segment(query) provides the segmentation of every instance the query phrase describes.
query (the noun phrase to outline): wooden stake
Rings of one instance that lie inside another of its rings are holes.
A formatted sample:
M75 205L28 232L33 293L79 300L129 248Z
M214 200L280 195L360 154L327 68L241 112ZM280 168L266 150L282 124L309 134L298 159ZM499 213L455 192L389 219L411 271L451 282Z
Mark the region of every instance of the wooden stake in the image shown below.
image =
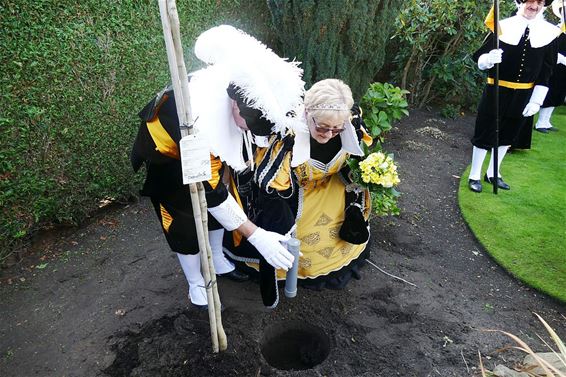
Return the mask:
M201 182L189 184L192 208L194 215L199 247L201 254L201 264L207 296L213 353L227 349L227 339L222 325L220 305L216 281L216 276L213 265L210 244L208 239L207 220L207 206L203 186ZM168 60L176 103L177 113L181 130L181 138L191 133L192 116L191 112L187 73L183 57L183 53L180 35L180 27L175 0L159 0L159 6Z

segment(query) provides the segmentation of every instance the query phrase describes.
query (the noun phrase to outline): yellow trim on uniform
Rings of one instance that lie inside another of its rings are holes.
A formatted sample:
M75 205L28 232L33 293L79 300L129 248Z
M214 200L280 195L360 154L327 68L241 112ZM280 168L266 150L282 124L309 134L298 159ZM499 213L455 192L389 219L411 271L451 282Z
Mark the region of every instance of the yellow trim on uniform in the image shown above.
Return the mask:
M254 159L255 166L258 166L265 157L268 150L268 148L266 147L257 147L255 152L254 155L255 156Z
M512 89L530 89L534 87L534 83L533 82L529 83L525 83L513 82L503 80L499 80L499 86L500 86ZM487 79L487 83L493 85L495 81L493 78L489 77Z
M160 204L160 208L162 223L162 225L166 233L167 233L173 221L173 219L166 209L164 208L162 204Z
M222 162L219 157L216 157L211 154L210 156L211 164L211 170L212 178L207 182L211 185L212 189L216 189L217 186L220 181L221 177L220 176L220 171L222 167Z
M363 127L361 127L362 133L362 140L368 147L372 145L373 141L373 138L367 132Z
M278 191L285 191L291 187L291 175L290 177L291 169L290 164L291 158L291 154L286 154L283 161L282 160L282 165L278 171L273 181L268 186Z
M287 152L282 162L281 166L277 171L274 179L268 186L278 191L285 191L291 187L291 166L290 168L291 154ZM266 154L269 148L265 147L260 147L256 149L255 156L255 165L258 167L265 158L270 158ZM284 142L281 140L276 140L273 149L273 156L276 156L281 149L284 145ZM274 141L271 139L270 143Z
M234 180L232 175L230 175L230 191L235 199L239 207L243 209L243 205L240 197ZM239 246L243 237L241 233L236 230L232 230L234 231L232 232L234 245L235 247Z
M179 153L177 145L165 129L157 116L152 120L147 122L147 127L150 134L156 146L156 150L162 154L171 158L180 159Z

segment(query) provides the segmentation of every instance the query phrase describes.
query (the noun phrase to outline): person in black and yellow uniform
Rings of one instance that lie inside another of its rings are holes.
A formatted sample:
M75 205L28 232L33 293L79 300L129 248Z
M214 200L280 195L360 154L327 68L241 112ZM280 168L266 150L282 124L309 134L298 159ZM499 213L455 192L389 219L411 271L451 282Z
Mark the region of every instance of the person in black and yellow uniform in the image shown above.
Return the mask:
M473 147L472 163L468 183L470 189L475 192L482 192L481 169L487 151L495 146L496 133L494 103L494 66L499 63L499 107L500 121L499 126L498 165L499 167L508 149L513 143L524 122L538 112L548 91L548 83L556 57L553 40L558 36L559 29L538 16L546 6L550 5L551 0L516 0L518 7L517 15L501 21L500 49L493 49L494 34L490 33L479 50L472 55L480 70L489 70L486 86L478 108L474 134L471 140ZM484 178L486 182L497 184L500 189L509 190L510 186L500 177L493 177L493 155Z
M223 230L235 231L254 247L255 252L267 263L277 269L287 270L292 264L294 258L281 243L286 238L282 235L256 226L246 215L237 201L237 191L229 191L228 186L234 175L249 168L253 158L251 142L254 132L272 132L277 130L275 123L285 123L287 119L284 111L274 112L271 107L288 107L294 102L299 102L303 84L300 78L302 71L293 63L281 59L252 37L230 26L222 25L202 33L196 41L195 50L197 57L210 65L203 69L190 74L189 90L195 131L204 137L211 152L212 179L204 183L209 214L210 241L216 272L240 280L245 277L235 271L232 263L226 260L222 251ZM207 304L203 278L200 269L200 260L193 215L188 188L182 185L178 146L180 135L174 97L172 90L166 90L148 104L140 113L142 121L131 155L132 165L136 171L145 162L147 175L142 194L150 197L170 247L178 256L189 285L189 298L193 304L203 306ZM285 106L281 106L278 90L287 86L294 86L292 97ZM267 63L274 75L267 75L253 63ZM233 87L238 87L240 102L229 97ZM276 74L283 75L285 82L274 85ZM266 99L271 106L261 106Z
M190 287L189 296L192 303L199 306L207 305L203 279L200 269L199 251L190 196L189 187L183 185L182 180L178 146L180 134L173 93L169 90L153 99L139 114L142 121L131 155L131 162L136 172L145 162L147 176L140 194L150 197L168 243L172 251L176 252ZM225 258L222 249L223 228L213 216L209 216L209 235L211 247L213 251L213 261L217 274L239 281L247 280L247 275L235 269L234 265ZM208 207L214 208L229 200L229 195L226 187L221 181L225 168L219 158L211 155L212 179L204 183ZM250 230L254 230L253 225L240 214L236 224L241 223L235 228L243 228L242 232L251 236ZM282 247L280 251L287 252Z
M297 148L310 150L308 160L293 168L293 173L299 188L296 195L291 199L296 213L296 237L301 240L301 249L302 255L299 260L299 277L302 286L317 289L343 289L352 278L360 279L360 269L368 255L369 227L368 221L371 209L371 201L369 191L351 184L347 159L354 156L363 157L361 142L371 146L372 139L366 131L363 123L361 109L354 103L350 88L342 81L335 79L325 79L314 84L306 93L304 103L303 119L309 130L309 138L303 147L297 142Z
M550 131L557 131L557 128L553 126L550 122L551 117L555 107L564 105L566 94L566 27L564 17L563 0L555 0L552 4L552 9L554 13L561 21L558 27L561 27L562 32L557 39L557 64L550 79L549 91L541 108L535 128L538 132L547 133Z

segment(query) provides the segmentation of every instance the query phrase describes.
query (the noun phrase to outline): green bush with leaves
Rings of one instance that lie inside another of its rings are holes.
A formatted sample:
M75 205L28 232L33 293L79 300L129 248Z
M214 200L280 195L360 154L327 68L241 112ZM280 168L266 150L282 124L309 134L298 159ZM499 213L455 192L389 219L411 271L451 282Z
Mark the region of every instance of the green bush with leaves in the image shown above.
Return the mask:
M75 224L97 209L101 200L108 197L117 200L125 199L138 192L143 174L133 175L128 156L139 123L137 113L153 95L169 82L169 74L157 1L146 0L96 1L41 0L29 1L4 0L0 5L0 26L3 34L0 40L0 81L2 105L0 111L0 264L10 251L36 230L58 224ZM195 37L208 27L225 21L240 27L251 20L264 31L269 17L266 5L246 5L237 0L218 2L193 0L178 3L182 37L187 46L188 69L198 68L190 51ZM252 34L257 30L243 27Z
M370 191L372 203L372 212L377 216L398 215L399 211L397 204L400 194L395 187L399 182L397 167L392 154L386 154L382 149L382 142L385 134L391 130L393 123L408 115L408 104L406 99L407 91L388 83L376 83L371 84L362 98L361 105L363 112L362 116L367 129L374 140L373 144L369 147L362 143L365 158L361 159L355 157L349 158L347 162L350 169L353 181L359 186L366 188Z
M361 107L363 111L363 119L372 137L380 139L383 133L387 132L391 129L394 122L409 114L408 109L408 103L406 97L409 92L393 85L388 83L380 83L376 82L371 84L364 95L361 100Z
M391 43L396 51L394 60L398 68L393 75L396 83L411 92L409 101L412 106L421 107L433 103L451 103L458 107L475 109L475 105L480 97L485 78L478 69L476 63L471 59L471 55L481 44L488 31L483 22L489 10L491 2L478 2L474 0L464 0L456 2L442 0L414 1L407 1L396 20L396 30ZM502 2L500 11L502 18L512 15L512 11L516 9L513 2Z
M326 1L304 0L267 0L276 34L281 43L280 54L284 56L301 61L304 69L304 78L309 88L313 83L326 78L339 78L346 82L352 89L355 98L359 99L368 85L384 63L386 44L393 30L393 24L403 0L340 0Z

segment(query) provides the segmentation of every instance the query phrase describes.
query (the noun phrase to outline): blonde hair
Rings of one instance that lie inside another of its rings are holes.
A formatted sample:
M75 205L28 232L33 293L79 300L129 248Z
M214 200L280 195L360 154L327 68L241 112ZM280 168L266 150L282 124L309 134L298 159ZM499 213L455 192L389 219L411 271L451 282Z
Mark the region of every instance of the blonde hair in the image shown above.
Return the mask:
M305 108L309 114L319 119L337 118L335 117L348 118L350 115L350 111L354 103L353 97L350 87L342 81L338 79L325 79L315 83L305 94L304 102Z

